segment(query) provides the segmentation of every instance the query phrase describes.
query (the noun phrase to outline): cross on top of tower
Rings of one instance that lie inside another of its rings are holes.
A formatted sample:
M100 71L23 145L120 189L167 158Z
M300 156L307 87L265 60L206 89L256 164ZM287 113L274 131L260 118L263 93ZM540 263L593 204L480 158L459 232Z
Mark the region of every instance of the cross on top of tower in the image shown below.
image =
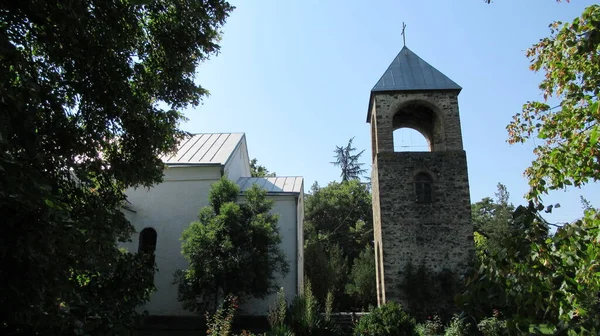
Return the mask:
M403 21L402 26L402 32L401 34L403 38L403 45L406 46L406 36L405 31L406 25Z

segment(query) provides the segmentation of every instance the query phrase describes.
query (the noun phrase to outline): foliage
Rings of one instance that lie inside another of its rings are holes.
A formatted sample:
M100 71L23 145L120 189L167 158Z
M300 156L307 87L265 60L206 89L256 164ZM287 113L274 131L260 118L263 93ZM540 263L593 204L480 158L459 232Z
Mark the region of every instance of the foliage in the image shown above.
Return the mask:
M473 335L475 331L472 327L472 325L463 318L455 314L446 326L445 326L439 316L435 315L434 316L430 316L422 323L417 324L415 329L417 334L420 336L466 336Z
M364 250L354 261L349 277L349 282L346 286L346 293L352 296L356 302L356 306L364 309L371 305L375 305L377 296L376 289L375 260L373 249L371 246L367 245Z
M269 172L267 168L261 165L258 165L257 160L255 157L254 159L250 160L250 166L251 176L254 177L275 177L277 173L273 172Z
M319 306L316 297L313 295L311 283L308 279L305 279L304 290L303 294L295 298L291 307L291 321L290 326L295 336L330 335L337 334L337 328L329 321L323 320L319 312Z
M145 302L152 287L140 265L140 258L119 252L117 242L127 241L134 230L121 211L127 188L152 185L161 181L164 167L159 156L172 150L184 134L177 126L185 118L176 110L199 104L207 91L193 81L196 67L219 50L220 29L233 7L223 0L200 1L156 0L142 6L125 0L50 1L28 0L0 2L0 162L0 193L2 269L12 271L0 273L0 329L2 334L35 334L68 335L76 333L122 333L117 324L129 325L136 313L134 307Z
M315 283L314 289L314 293L318 301L323 302L329 292L333 293L334 297L338 297L342 294L347 280L347 258L343 257L343 252L337 243L327 248L325 241L316 241L312 242L308 241L305 248L305 270L307 278L311 283Z
M287 313L287 303L285 297L285 293L283 287L281 287L277 294L277 299L276 297L275 305L270 308L268 312L268 318L269 324L272 329L281 326L285 324Z
M359 162L360 157L365 152L363 150L355 154L356 148L352 147L352 143L355 138L351 138L346 146L336 146L336 149L334 150L335 156L336 161L330 162L336 166L340 167L341 171L341 175L342 181L356 180L360 180L360 177L365 174L367 170L362 168L364 164Z
M334 296L332 292L331 291L327 293L325 304L325 308L324 317L326 322L331 322L331 318L333 311L334 300Z
M341 183L333 182L322 188L315 183L311 189L312 193L307 195L305 199L305 223L304 227L305 247L305 271L308 278L314 285L313 289L319 301L324 301L326 293L332 290L337 307L347 309L353 300L344 292L348 279L348 271L352 265L353 261L364 249L366 245L372 245L372 217L371 196L369 190L357 180L353 180Z
M354 331L354 336L366 336L370 335L375 336L391 336L416 335L415 326L415 320L403 311L402 310L400 305L392 301L390 301L380 307L372 309L369 314L362 317L355 326Z
M498 242L514 228L510 226L514 206L509 201L509 194L504 184L498 183L496 197L495 201L488 197L483 198L482 200L472 205L471 210L474 230L486 238L485 245L480 247L494 251L499 249Z
M286 323L287 315L287 302L285 298L285 293L283 287L282 287L277 294L277 298L274 306L270 307L268 314L268 320L271 328L268 334L270 336L282 336L293 335L291 330Z
M444 336L467 336L472 335L471 329L471 325L464 319L458 316L454 316L446 328L444 332Z
M205 315L207 323L207 335L214 336L230 336L232 329L232 324L236 309L238 308L238 302L236 297L231 295L227 295L220 307L211 315L208 313Z
M555 325L559 332L567 330L598 330L597 310L594 309L594 299L600 291L600 243L600 216L596 209L587 210L583 218L558 228L554 235L549 235L549 225L538 212L544 208L540 205L536 206L531 202L528 207L519 206L514 213L514 224L519 228L518 233L504 238L501 243L502 249L496 253L488 255L485 260L478 265L478 270L467 279L468 289L459 300L459 304L472 315L479 319L489 316L495 308L500 310L506 322L507 328L515 332L529 330L529 326L543 324Z
M515 115L513 121L507 126L510 143L524 142L536 136L538 140L534 151L536 158L525 172L530 184L529 198L536 200L549 190L560 189L570 185L578 187L590 181L598 181L600 169L600 132L599 128L600 112L599 89L600 83L600 5L596 4L586 8L579 17L568 23L555 22L550 25L552 35L541 40L528 50L527 54L531 62L530 68L534 71L544 71L545 77L539 86L543 93L544 101L533 101L524 105L522 113ZM556 107L551 107L548 103L548 99L556 99L560 101Z
M492 316L494 317L486 318L480 321L477 326L479 331L485 336L500 336L505 334L506 328L506 322L498 318L498 316Z
M266 192L255 185L244 194L244 201L238 201L239 187L225 177L213 185L209 194L209 206L203 208L198 215L198 221L192 222L182 235L182 253L189 262L188 269L176 271L175 282L179 284L178 299L183 302L184 307L192 311L202 311L212 302L218 300L219 293L232 294L242 299L248 296L263 298L279 289L276 280L278 275L287 273L289 267L284 254L280 247L281 238L277 226L278 216L271 213L273 202L266 197Z
M428 316L426 320L422 323L418 325L416 329L420 336L433 336L442 335L444 330L444 325L441 319L437 314L433 316Z
M332 182L323 188L317 187L313 188L313 193L307 196L305 202L305 236L307 240L313 241L319 239L326 241L328 245L339 244L345 255L352 260L357 257L367 244L372 241L372 208L371 195L368 189L357 180L342 183Z

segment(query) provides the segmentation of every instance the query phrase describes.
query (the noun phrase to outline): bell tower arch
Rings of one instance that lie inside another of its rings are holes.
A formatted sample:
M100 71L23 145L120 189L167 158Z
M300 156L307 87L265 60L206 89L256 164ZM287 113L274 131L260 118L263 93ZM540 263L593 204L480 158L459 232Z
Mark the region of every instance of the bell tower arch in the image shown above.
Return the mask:
M371 92L367 120L371 124L372 146L372 179L374 230L378 305L390 300L399 302L410 310L407 293L403 285L409 268L423 267L434 277L441 274L463 275L474 259L473 229L470 214L470 200L466 154L463 147L458 104L458 96L462 88L439 71L423 60L405 46L396 57ZM405 152L394 146L393 132L400 128L411 128L422 134L429 142L429 151Z

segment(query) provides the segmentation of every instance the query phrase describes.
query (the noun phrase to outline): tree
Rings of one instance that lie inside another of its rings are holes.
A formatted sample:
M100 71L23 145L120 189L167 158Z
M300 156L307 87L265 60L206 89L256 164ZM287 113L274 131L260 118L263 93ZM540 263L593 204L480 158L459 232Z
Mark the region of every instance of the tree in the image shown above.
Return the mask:
M505 236L499 244L502 248L497 251L483 256L472 275L467 278L467 289L459 299L459 303L467 312L480 319L491 315L494 309L500 310L508 328L514 332L527 332L531 326L546 324L555 327L560 334L570 330L580 331L584 329L594 335L600 328L600 321L597 316L600 311L597 301L597 295L600 291L599 261L600 251L598 240L600 229L597 210L588 210L583 218L572 223L559 227L554 235L549 235L549 223L540 216L539 212L542 208L531 203L527 207L519 206L514 212L514 224L520 230L514 230L511 235Z
M377 296L376 289L375 258L373 248L368 244L354 261L349 277L349 282L346 286L346 293L350 295L354 298L357 307L365 309L372 305L375 305Z
M600 47L600 5L592 5L584 10L581 16L568 23L554 22L551 26L551 36L543 39L528 50L527 55L531 61L530 69L545 72L545 77L539 86L543 94L544 102L536 101L526 103L521 113L515 115L513 121L507 126L510 143L524 142L535 137L540 140L534 150L535 159L526 171L530 186L529 197L536 200L550 190L559 189L572 185L578 187L590 181L597 181L600 176L600 146L599 140L600 101L600 55L598 51ZM560 101L554 108L549 105L547 100L555 98Z
M314 284L312 288L314 294L319 302L325 302L328 293L333 293L336 304L340 304L340 298L344 295L344 290L348 277L347 273L348 267L348 259L344 254L339 245L335 244L330 245L326 242L322 240L312 240L306 242L305 247L305 271L307 279L310 283Z
M351 262L361 252L365 245L372 241L372 210L371 195L368 189L356 179L345 183L333 182L322 188L317 186L313 189L313 193L307 196L305 202L305 240L309 241L314 238L321 237L328 245L339 244L345 256L349 257Z
M213 185L209 194L209 206L202 208L198 216L198 221L192 222L182 235L182 253L189 263L188 269L176 271L175 281L179 286L178 299L183 302L184 308L193 311L202 311L211 306L215 310L222 295L234 295L242 300L250 296L261 298L273 293L278 289L276 278L287 273L289 266L280 247L281 239L277 228L278 215L270 213L274 202L268 199L265 191L254 185L245 193L243 201L238 201L239 187L224 177Z
M366 169L361 168L364 164L359 162L360 157L364 152L364 150L360 151L359 153L355 154L356 148L352 147L352 143L355 138L351 138L346 146L336 146L336 149L334 150L335 156L336 161L330 163L341 168L341 175L342 181L359 180L361 176L366 173Z
M255 158L250 161L250 166L251 176L254 177L275 177L277 173L273 172L269 172L267 168L261 165L257 165L257 159Z
M161 181L164 166L159 155L172 151L184 133L177 126L185 118L177 110L198 104L208 91L194 82L195 69L200 63L219 51L220 29L233 7L225 1L156 0L144 5L135 5L125 0L55 1L9 0L0 2L0 167L0 211L3 215L0 231L1 268L11 272L0 272L0 329L3 334L31 334L68 335L76 333L117 333L116 324L131 325L136 306L146 301L152 288L142 270L147 269L139 256L123 253L118 249L117 241L127 241L133 231L122 211L126 188L152 185Z
M354 261L366 245L373 245L371 194L365 185L356 180L351 180L346 182L332 182L322 188L315 183L311 188L311 194L305 195L305 221L304 226L305 248L305 268L307 276L313 285L316 297L320 300L324 300L328 291L332 291L335 296L334 300L339 307L344 308L351 304L350 298L344 291L348 278L346 271L350 269Z
M536 158L526 172L530 186L528 207L520 206L514 212L512 225L518 228L513 235L500 242L501 249L495 253L481 256L479 268L467 281L469 287L461 299L464 308L477 317L488 316L493 307L500 308L510 333L528 332L530 327L543 323L555 326L555 334L597 334L600 330L600 304L599 300L600 286L600 212L584 202L585 211L582 218L562 226L549 223L539 214L544 209L540 197L551 190L580 185L597 180L600 174L598 159L598 96L600 85L600 6L594 5L585 9L581 16L566 24L556 22L551 25L551 36L543 39L528 51L532 70L546 72L540 87L544 95L545 102L528 102L508 127L510 143L524 142L535 136L543 142L534 149ZM553 109L547 103L547 99L556 99L561 102ZM554 235L549 234L550 225L558 227ZM548 205L546 212L552 211L553 207Z
M512 221L512 214L514 210L514 206L509 201L509 194L504 184L498 183L497 187L498 189L495 200L489 197L485 197L480 201L472 205L472 218L474 230L484 237L486 244L478 246L487 249L496 250L502 247L498 245L504 236L508 235L514 229L511 225Z

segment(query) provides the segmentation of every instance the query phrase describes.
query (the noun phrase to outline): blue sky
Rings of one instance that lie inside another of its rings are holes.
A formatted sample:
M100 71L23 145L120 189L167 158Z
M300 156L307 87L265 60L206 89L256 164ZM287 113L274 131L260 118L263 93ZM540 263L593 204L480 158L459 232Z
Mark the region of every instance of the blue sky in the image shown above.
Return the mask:
M406 22L406 44L415 53L463 87L459 99L464 146L467 153L472 202L494 194L498 181L508 186L513 203L521 205L528 186L522 174L532 159L533 142L522 145L508 145L505 127L526 101L540 99L538 85L542 75L530 72L525 50L541 38L549 35L548 25L555 20L570 21L595 1L573 1L569 3L557 3L552 0L498 0L489 6L481 0L449 1L418 1L398 0L376 1L320 0L255 0L230 2L237 7L224 27L220 54L198 68L197 81L212 93L202 105L184 112L189 121L182 126L189 132L246 132L250 156L279 175L300 175L305 177L305 191L316 180L321 186L339 178L339 170L331 164L334 146L345 144L352 136L357 149L366 149L363 160L367 165L371 158L369 126L365 121L370 90L402 47L402 22ZM582 214L578 195L583 195L598 207L598 185L589 185L582 189L555 192L544 198L547 203L560 202L562 207L547 218L554 222L570 221ZM418 139L408 138L418 144Z

